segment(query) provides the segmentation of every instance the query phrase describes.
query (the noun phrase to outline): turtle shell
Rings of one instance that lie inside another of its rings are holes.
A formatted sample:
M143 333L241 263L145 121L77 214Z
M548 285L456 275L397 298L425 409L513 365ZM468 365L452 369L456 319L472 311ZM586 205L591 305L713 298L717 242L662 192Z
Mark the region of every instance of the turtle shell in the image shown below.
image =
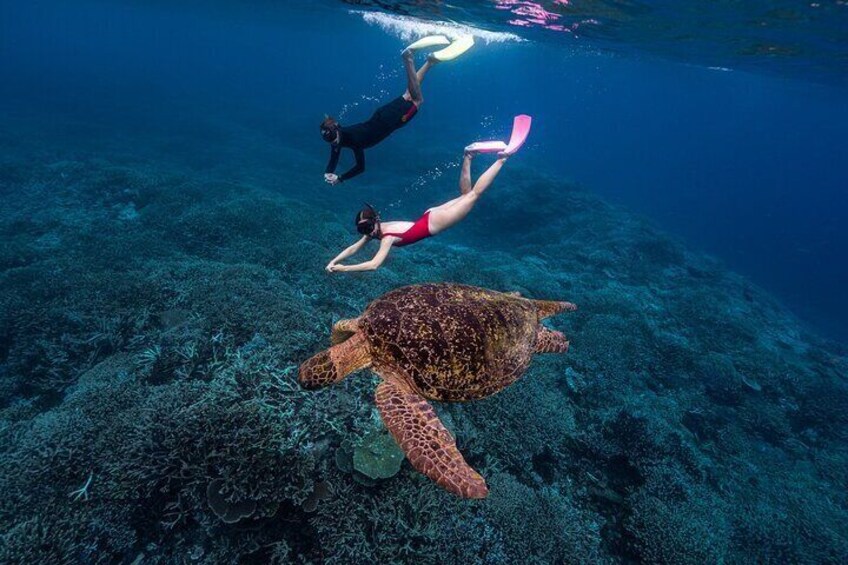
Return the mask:
M371 303L360 318L359 323L370 346L375 369L397 373L424 396L431 399L450 401L473 400L491 395L517 380L526 370L533 354L539 318L536 308L530 300L481 288L455 284L424 284L403 287L390 292Z

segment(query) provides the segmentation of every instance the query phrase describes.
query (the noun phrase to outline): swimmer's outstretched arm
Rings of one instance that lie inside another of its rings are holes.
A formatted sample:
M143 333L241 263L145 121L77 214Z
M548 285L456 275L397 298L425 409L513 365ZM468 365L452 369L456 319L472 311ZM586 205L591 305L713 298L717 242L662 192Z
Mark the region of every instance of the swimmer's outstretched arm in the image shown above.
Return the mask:
M330 160L326 169L324 177L326 182L332 185L337 185L358 175L365 171L365 157L364 150L358 147L353 148L355 160L355 165L348 171L340 175L335 175L335 170L337 166L339 158L340 150L340 146L333 146L331 149L331 155Z
M345 259L355 254L363 248L370 238L368 236L364 236L353 244L345 249L334 258L330 262L326 267L326 270L331 271L334 266L340 261Z
M332 272L340 271L343 272L366 271L375 270L381 266L388 255L392 245L392 238L381 239L379 250L371 260L361 263L353 265L341 265L335 264L330 269L328 265L328 270Z

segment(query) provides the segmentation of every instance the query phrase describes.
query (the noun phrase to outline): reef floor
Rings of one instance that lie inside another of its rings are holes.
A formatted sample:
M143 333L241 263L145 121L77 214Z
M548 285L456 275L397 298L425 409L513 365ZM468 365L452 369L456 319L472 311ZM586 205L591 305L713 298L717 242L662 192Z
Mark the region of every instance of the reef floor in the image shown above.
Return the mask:
M0 532L0 563L363 563L367 562L466 563L728 562L841 563L848 561L848 397L846 349L806 331L780 302L709 257L693 253L643 220L603 202L590 193L528 171L508 198L492 203L453 233L395 253L378 273L329 276L322 267L351 236L350 226L331 210L289 195L307 179L292 173L285 188L104 151L98 153L20 143L7 132L0 141ZM538 356L523 379L495 397L473 403L435 406L469 462L486 477L492 494L485 501L460 501L403 463L399 469L387 462L396 453L370 400L377 379L366 371L320 392L301 391L296 381L297 364L327 345L332 321L359 314L370 300L397 286L424 281L451 281L578 303L579 311L550 320L573 341L568 356ZM566 207L540 211L536 228L496 235L486 229L509 221L547 193Z

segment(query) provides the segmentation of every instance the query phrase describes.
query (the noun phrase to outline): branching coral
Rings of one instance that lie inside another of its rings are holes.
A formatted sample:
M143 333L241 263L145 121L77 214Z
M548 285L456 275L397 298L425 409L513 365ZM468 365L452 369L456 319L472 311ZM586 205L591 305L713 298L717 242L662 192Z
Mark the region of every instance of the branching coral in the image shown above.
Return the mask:
M316 267L350 231L330 212L253 186L100 161L57 160L52 165L0 166L13 186L0 201L0 486L0 562L52 563L103 562L277 562L561 563L635 560L675 562L846 562L845 351L830 350L804 332L779 305L708 258L688 253L647 225L587 194L525 171L512 197L478 210L462 229L393 256L384 269L369 276L329 276ZM398 285L435 279L475 284L540 298L574 298L582 309L561 323L573 342L569 356L535 361L525 378L493 398L465 405L435 406L469 461L489 478L491 497L475 503L456 499L408 469L381 431L373 407L374 377L365 371L321 392L304 393L293 379L298 363L327 344L332 322L360 314L371 299ZM549 190L568 204L568 214L542 211L545 227L567 235L555 239L529 228L500 239L489 226L513 218L526 202ZM304 233L301 218L309 216L313 228ZM308 182L294 171L291 183Z

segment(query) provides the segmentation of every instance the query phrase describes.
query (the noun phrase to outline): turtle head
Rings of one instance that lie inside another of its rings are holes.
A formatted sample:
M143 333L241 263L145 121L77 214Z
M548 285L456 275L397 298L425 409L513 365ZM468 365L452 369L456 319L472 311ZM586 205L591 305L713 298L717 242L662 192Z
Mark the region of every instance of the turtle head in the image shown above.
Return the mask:
M558 301L533 300L537 310L540 320L557 314L564 311L569 312L575 311L578 307L576 305L570 302Z

